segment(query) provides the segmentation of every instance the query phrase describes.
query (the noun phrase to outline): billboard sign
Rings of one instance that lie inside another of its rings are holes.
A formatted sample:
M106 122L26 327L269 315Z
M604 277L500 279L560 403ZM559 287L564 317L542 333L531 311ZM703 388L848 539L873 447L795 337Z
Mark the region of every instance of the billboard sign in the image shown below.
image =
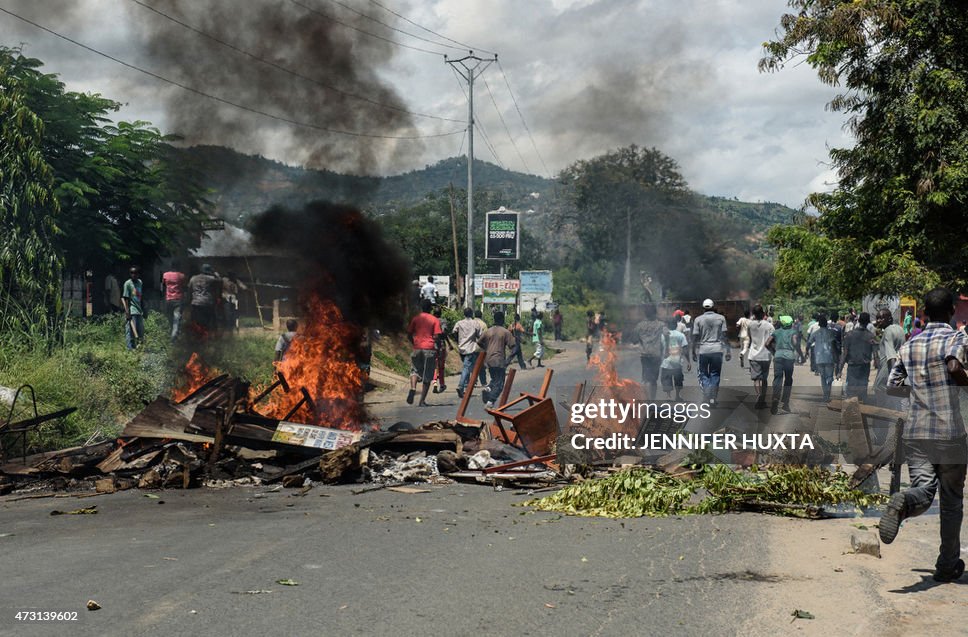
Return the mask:
M520 236L519 213L507 211L503 209L486 213L485 258L489 260L515 260L519 258Z
M474 274L474 296L483 296L483 281L486 279L499 279L504 278L499 274ZM465 275L465 282L467 278Z
M517 301L517 293L520 287L520 281L511 279L485 279L483 282L483 303L514 305Z
M551 295L553 291L552 271L548 270L542 270L540 271L519 271L520 287L521 294L538 295Z

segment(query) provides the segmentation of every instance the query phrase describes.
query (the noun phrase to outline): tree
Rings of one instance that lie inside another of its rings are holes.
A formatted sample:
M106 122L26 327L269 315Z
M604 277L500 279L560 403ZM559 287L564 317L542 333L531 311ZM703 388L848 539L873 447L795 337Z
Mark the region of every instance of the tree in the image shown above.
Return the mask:
M378 216L388 240L401 248L410 259L415 274L444 274L452 276L455 272L451 212L450 190L446 189L439 192L430 193L422 203ZM475 272L494 272L498 267L495 262L484 259L485 216L483 212L497 209L504 198L502 194L487 190L475 190L475 209L480 212L474 218ZM528 269L540 264L541 242L529 231L527 215L522 215L520 260L509 263L511 272L522 269ZM453 192L457 230L458 253L466 256L466 191L456 188ZM463 259L460 264L462 273L464 264Z
M39 326L49 327L57 308L61 262L53 244L57 230L54 221L59 209L54 193L53 171L45 160L42 150L43 122L26 106L24 88L19 79L0 66L0 188L0 331L8 333L30 331Z
M777 286L789 290L810 288L810 277L826 281L842 296L858 298L867 293L919 293L939 283L962 289L968 284L968 206L968 49L963 45L968 34L968 14L963 3L940 0L790 0L794 13L782 16L780 38L764 44L767 55L760 63L761 70L777 71L793 60L806 59L824 83L845 89L828 106L847 115L847 125L857 140L853 148L831 150L831 158L840 180L834 192L812 194L807 200L820 214L794 230L773 231L771 238L778 249Z
M579 272L596 274L588 284L616 288L618 273L622 273L621 285L625 302L641 301L642 295L631 293L639 284L638 270L654 277L664 290L682 298L722 297L741 287L749 290L754 280L753 271L759 267L745 252L748 242L736 220L703 204L687 187L675 161L654 148L646 149L632 145L592 159L577 161L562 172L560 178L570 198L570 206L560 210L561 222L573 224L581 243L570 266Z
M40 73L40 60L25 57L16 49L0 48L0 71L20 87L23 105L44 125L38 141L42 156L51 168L56 199L61 213L48 221L56 225L56 244L66 265L75 270L106 267L125 262L151 262L186 242L197 244L202 225L209 217L205 192L187 165L170 159L172 137L163 136L146 122L112 124L107 115L120 109L120 104L100 96L67 91L55 75Z

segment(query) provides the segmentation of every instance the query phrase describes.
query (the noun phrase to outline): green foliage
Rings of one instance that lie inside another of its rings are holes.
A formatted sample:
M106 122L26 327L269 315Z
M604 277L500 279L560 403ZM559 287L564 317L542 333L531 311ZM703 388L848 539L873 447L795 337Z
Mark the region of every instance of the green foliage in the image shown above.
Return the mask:
M454 224L456 222L458 253L462 277L466 272L467 220L466 191L453 189L454 223L451 215L451 190L446 189L427 195L423 202L417 205L386 213L378 217L388 241L400 247L412 260L414 274L443 274L454 275ZM502 196L498 191L475 190L474 242L475 258L475 272L497 272L499 265L485 259L484 244L485 213L501 207ZM541 262L542 251L541 242L528 228L528 215L522 214L521 258L511 265L514 271L538 266Z
M28 106L27 92L29 88L8 66L0 63L0 147L0 332L22 334L43 326L42 333L49 328L58 308L60 283L61 259L54 247L57 231L55 220L59 207L53 193L54 181L53 172L42 151L44 123Z
M150 313L146 320L146 340L143 347L132 352L125 348L123 318L119 315L109 315L93 320L71 320L65 327L63 345L48 351L42 348L0 348L0 385L14 387L27 383L34 387L43 413L71 406L78 407L78 411L66 418L64 432L52 426L45 427L30 442L34 449L61 447L83 443L95 434L105 437L116 436L127 421L158 395L168 395L179 367L190 353L183 348L174 348L167 337L170 325L160 313ZM262 331L223 340L201 352L209 367L244 378L256 385L271 381L274 335Z
M642 149L632 145L589 160L578 161L564 170L560 177L567 201L557 212L560 227L573 227L581 246L568 264L580 271L595 275L597 286L616 291L624 286L624 275L628 274L633 303L641 301L640 272L651 275L670 298L725 297L741 289L760 291L766 288L768 265L755 255L757 237L746 221L741 221L734 206L699 196L688 190L675 161L654 148ZM626 260L631 262L631 271L626 273Z
M549 496L521 503L539 510L559 512L578 516L611 518L719 513L762 507L762 503L820 506L847 503L862 507L883 503L887 498L878 494L868 494L848 487L849 477L841 471L833 472L819 467L779 466L766 470L735 471L725 464L708 464L700 466L696 478L677 478L653 469L637 468L616 473L610 476L568 486ZM697 503L689 504L697 495L701 496Z
M57 76L40 73L41 61L23 56L19 50L0 48L0 75L20 93L21 108L44 127L35 126L35 146L40 148L32 165L47 162L46 179L52 179L56 202L45 206L48 225L67 266L78 270L131 261L149 263L183 243L197 242L202 222L208 219L203 191L190 169L176 159L167 143L174 138L165 137L145 122L111 124L107 116L120 108L120 104L97 95L68 92ZM13 119L24 120L24 114ZM60 214L54 217L59 204Z
M962 44L968 32L968 13L961 4L937 0L792 0L789 4L796 12L782 16L780 38L765 44L766 55L760 69L775 71L792 61L803 59L816 69L822 82L845 89L828 106L844 113L857 141L853 148L830 151L840 182L834 192L812 194L808 201L821 215L788 234L771 236L780 253L777 279L787 291L810 286L810 277L822 280L838 295L857 298L867 293L918 294L940 283L959 289L968 285L968 249L963 239L968 229L968 52Z

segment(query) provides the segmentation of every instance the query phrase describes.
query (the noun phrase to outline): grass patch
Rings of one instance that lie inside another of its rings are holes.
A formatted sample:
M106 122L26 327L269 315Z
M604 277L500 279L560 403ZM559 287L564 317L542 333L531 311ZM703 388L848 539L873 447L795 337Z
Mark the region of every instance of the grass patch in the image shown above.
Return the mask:
M117 315L70 321L65 331L64 344L49 350L45 347L3 348L0 352L0 385L15 388L27 383L34 388L38 401L38 411L45 413L68 407L77 407L77 411L58 424L47 424L28 438L29 452L82 444L94 437L109 438L118 435L126 422L157 396L169 394L177 370L190 353L183 345L173 347L168 338L168 321L159 313L150 313L146 321L146 340L142 348L132 352L125 348L123 316ZM204 349L201 353L209 365L257 384L271 380L274 335L258 333L252 335L228 337ZM8 407L0 406L4 418Z

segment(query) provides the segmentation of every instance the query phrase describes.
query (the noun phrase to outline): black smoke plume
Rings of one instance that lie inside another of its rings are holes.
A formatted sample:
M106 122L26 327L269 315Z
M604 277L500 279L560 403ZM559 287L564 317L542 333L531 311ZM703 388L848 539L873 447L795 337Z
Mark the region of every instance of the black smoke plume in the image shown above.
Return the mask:
M392 60L394 45L365 35L325 16L375 33L383 28L331 3L314 0L263 2L240 2L236 0L145 0L143 4L261 59L293 72L287 73L231 49L133 2L127 8L142 36L147 65L174 80L232 102L281 117L335 129L381 135L413 134L414 130L408 113L362 101L323 87L329 85L400 109L406 107L399 95L378 76L378 70ZM313 168L365 173L397 166L401 159L421 150L419 143L339 135L276 121L202 96L172 88L159 93L168 114L167 128L190 145L226 145L247 153L287 157L286 162ZM360 3L359 12L373 11L373 6Z
M291 258L291 266L302 284L301 297L307 301L313 294L336 303L346 320L364 327L398 328L403 322L403 307L411 278L409 262L399 250L384 239L380 226L356 209L348 206L318 201L309 203L301 211L276 206L255 217L249 224L256 245Z

